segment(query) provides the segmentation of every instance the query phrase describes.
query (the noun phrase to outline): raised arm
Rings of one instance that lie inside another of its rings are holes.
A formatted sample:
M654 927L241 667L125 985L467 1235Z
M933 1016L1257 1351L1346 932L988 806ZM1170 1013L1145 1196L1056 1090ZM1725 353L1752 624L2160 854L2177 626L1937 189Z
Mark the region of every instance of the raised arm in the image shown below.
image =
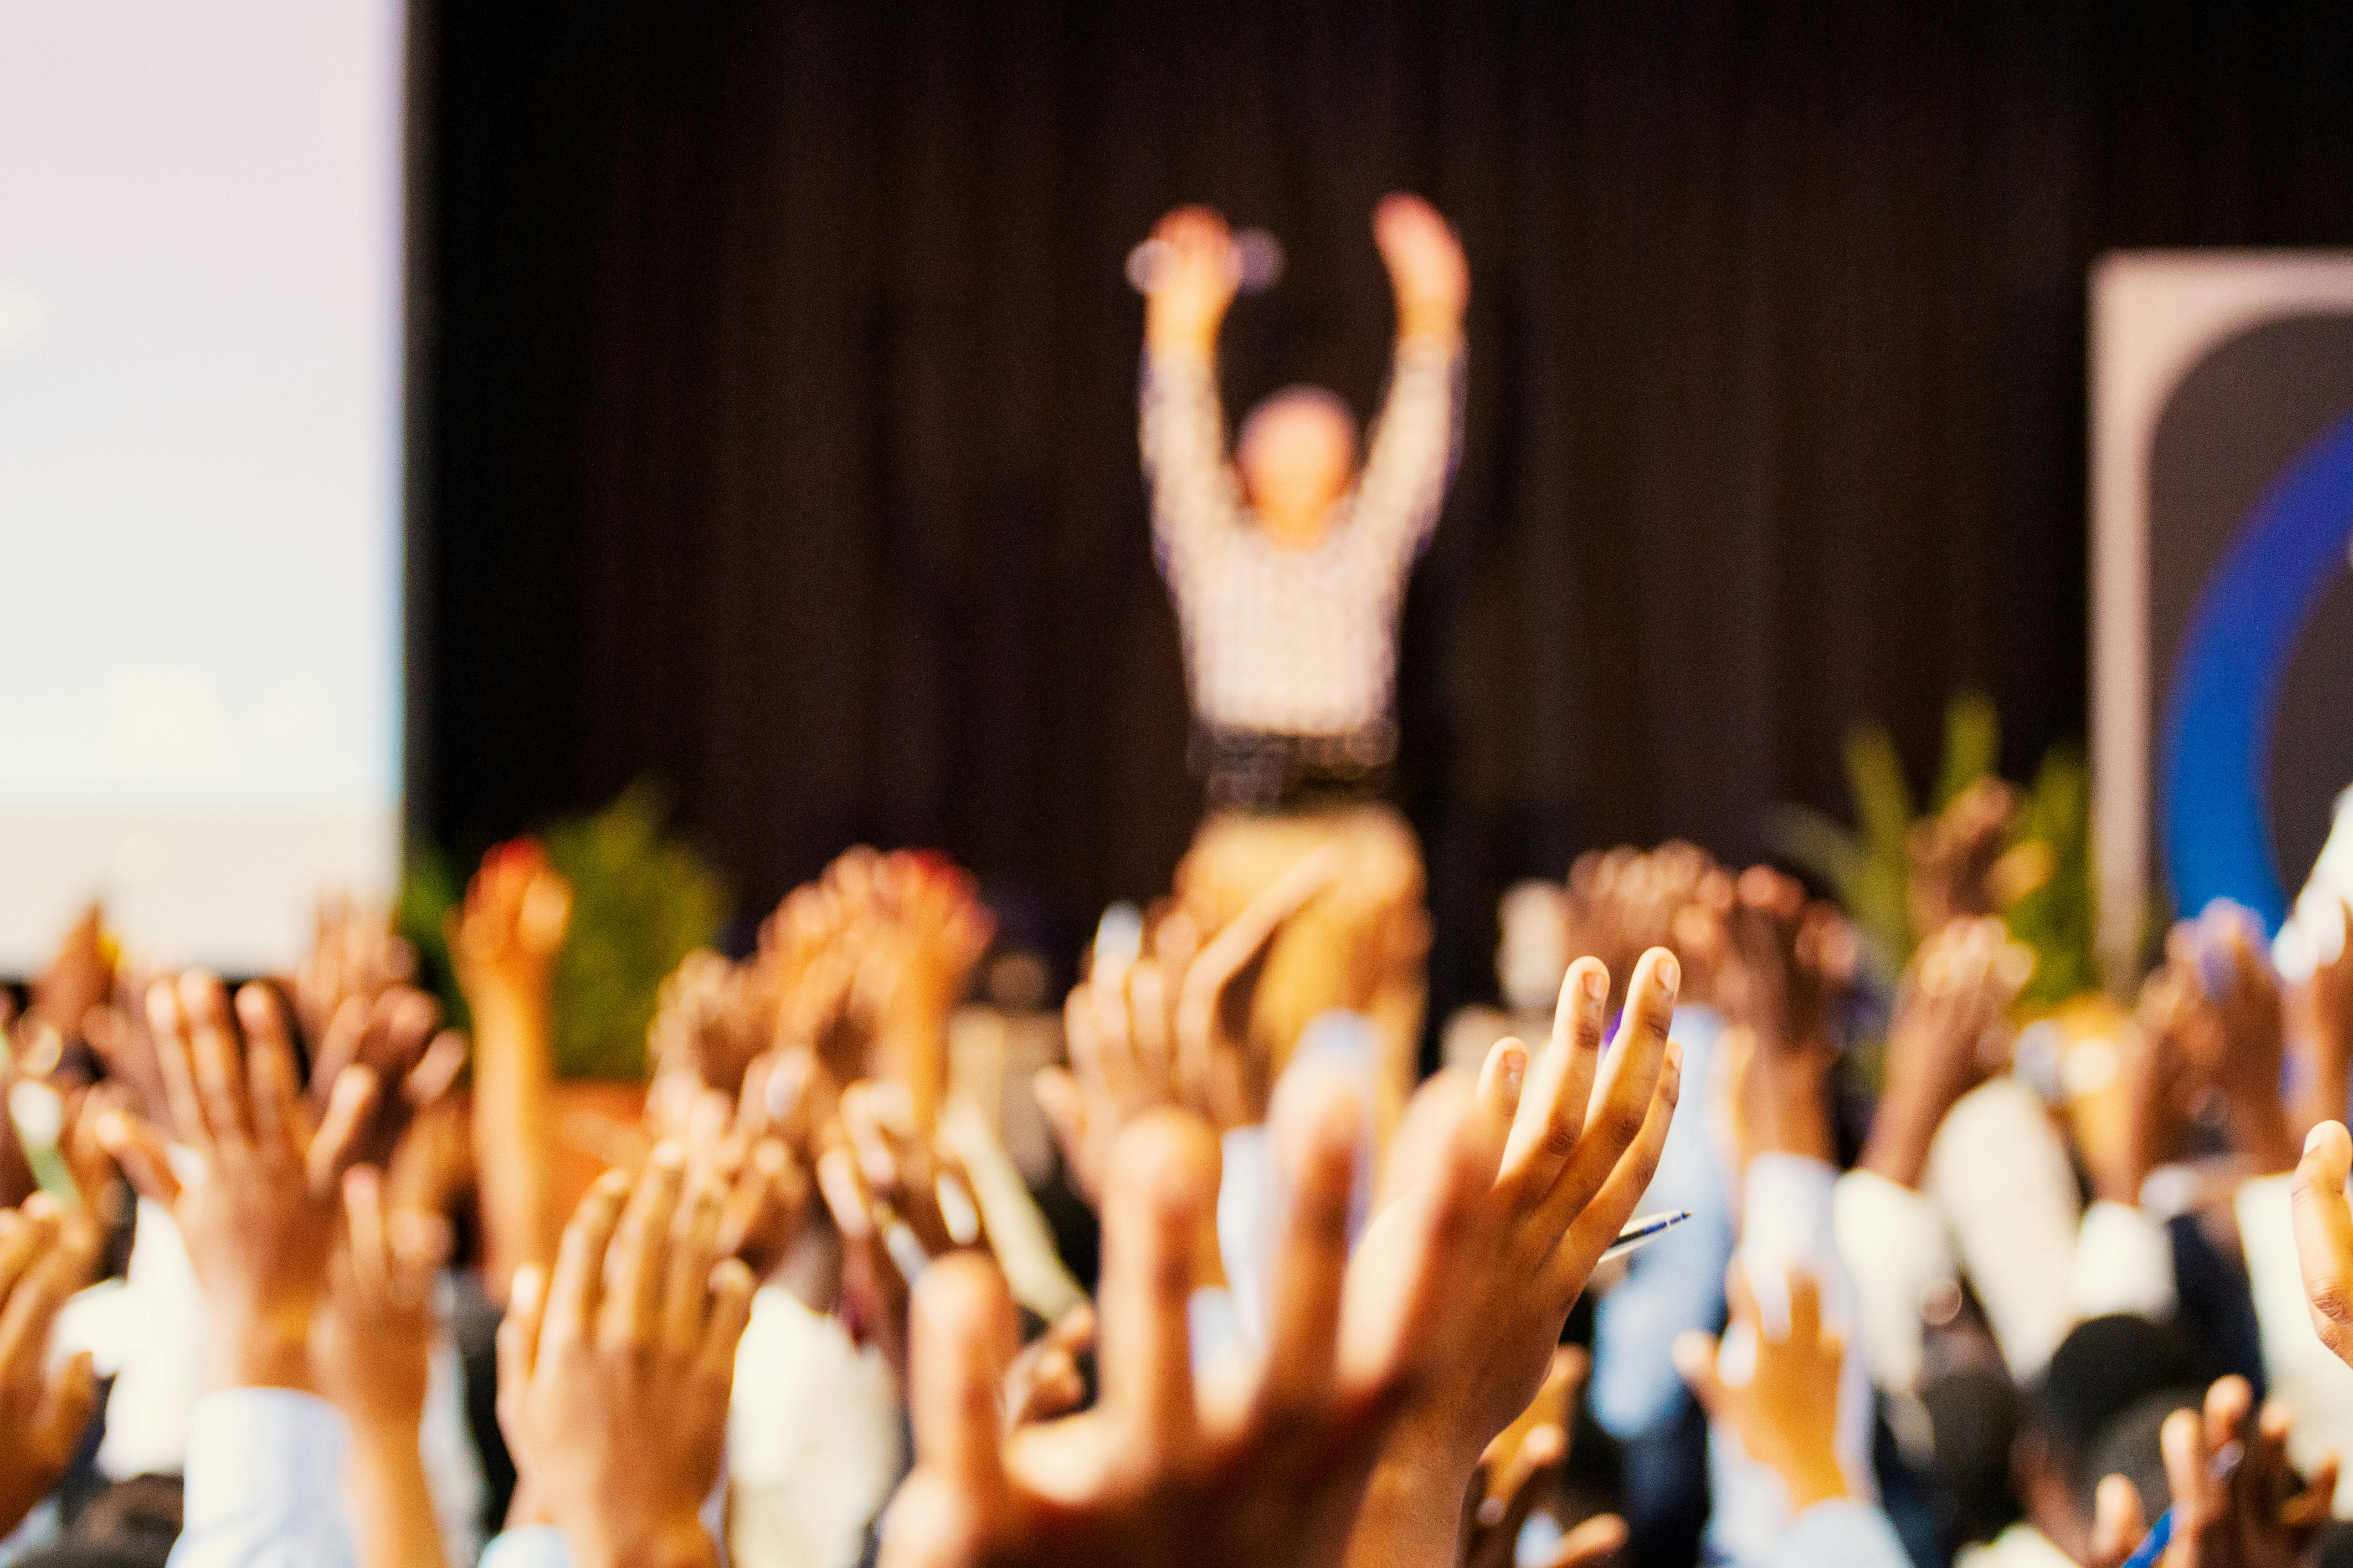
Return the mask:
M1187 206L1170 212L1155 229L1154 241L1163 248L1147 294L1145 360L1141 382L1140 440L1145 478L1151 489L1155 542L1165 564L1174 567L1175 559L1233 521L1238 487L1227 461L1223 416L1218 390L1215 356L1218 333L1237 286L1232 245L1224 219L1208 207Z
M1356 547L1405 563L1416 556L1435 527L1457 451L1464 355L1461 322L1469 289L1467 264L1456 236L1434 208L1417 196L1400 193L1385 198L1374 213L1374 236L1389 273L1397 302L1398 330L1390 389L1368 444L1351 527Z

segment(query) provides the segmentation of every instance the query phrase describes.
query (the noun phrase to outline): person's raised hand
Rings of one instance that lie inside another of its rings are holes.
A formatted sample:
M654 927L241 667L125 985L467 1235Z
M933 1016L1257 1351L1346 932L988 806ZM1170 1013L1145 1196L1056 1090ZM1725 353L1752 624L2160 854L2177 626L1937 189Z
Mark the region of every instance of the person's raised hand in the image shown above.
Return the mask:
M1376 242L1391 279L1398 311L1399 338L1451 342L1459 333L1469 294L1469 270L1460 240L1443 217L1422 197L1400 191L1384 197L1375 208L1372 224Z
M1787 1491L1791 1518L1820 1502L1850 1494L1835 1446L1843 1338L1821 1321L1820 1284L1805 1270L1790 1271L1788 1333L1777 1338L1766 1331L1751 1283L1737 1262L1727 1272L1727 1292L1733 1321L1752 1330L1756 1350L1753 1373L1746 1382L1735 1382L1722 1373L1719 1342L1700 1331L1680 1335L1673 1345L1673 1363L1715 1426L1734 1435L1747 1456L1777 1475Z
M406 984L394 984L369 996L349 994L337 1005L322 1036L314 1039L307 1094L313 1116L323 1116L337 1086L353 1068L363 1068L380 1090L362 1131L355 1159L374 1165L385 1166L418 1113L439 1100L454 1084L466 1063L467 1043L458 1031L438 1029L439 1004L429 994Z
M552 1275L529 1265L516 1274L511 1307L499 1331L498 1415L529 1497L565 1536L581 1568L669 1568L715 1563L719 1557L698 1513L718 1479L737 1345L749 1317L754 1283L748 1268L717 1250L725 1195L710 1184L688 1187L684 1150L665 1142L638 1174L610 1171L591 1187L564 1236Z
M2201 1004L2179 1037L2198 1076L2219 1094L2232 1142L2260 1173L2284 1173L2296 1163L2297 1148L2282 1093L2286 1024L2280 984L2254 917L2232 906L2218 903L2194 921L2179 923L2168 936L2168 967L2194 981Z
M886 1568L947 1568L951 1565L1293 1565L1323 1568L1344 1552L1379 1436L1407 1387L1434 1374L1425 1352L1462 1262L1458 1247L1500 1143L1459 1117L1428 1192L1393 1210L1404 1266L1361 1291L1346 1250L1351 1189L1366 1127L1360 1095L1335 1075L1313 1068L1288 1077L1274 1110L1275 1143L1285 1169L1265 1361L1216 1397L1194 1386L1187 1321L1201 1225L1216 1202L1217 1141L1199 1120L1166 1108L1142 1116L1119 1136L1106 1185L1098 1405L1079 1416L1007 1430L999 1402L1015 1350L1013 1309L1002 1279L989 1261L970 1253L943 1259L925 1272L917 1291L912 1409L919 1462L885 1518L881 1560Z
M45 1195L36 1194L19 1209L0 1211L0 1535L9 1534L56 1485L69 1465L97 1407L97 1385L90 1354L83 1352L52 1373L44 1366L52 1326L66 1300L89 1279L96 1257L95 1234Z
M1428 1329L1421 1352L1437 1370L1413 1388L1383 1452L1372 1505L1352 1563L1425 1562L1457 1531L1455 1510L1483 1451L1539 1392L1569 1312L1603 1253L1616 1239L1654 1173L1681 1089L1681 1050L1670 1038L1681 966L1672 952L1654 948L1639 962L1615 1039L1603 1050L1609 975L1598 959L1579 958L1564 978L1551 1040L1538 1058L1510 1037L1493 1047L1468 1098L1467 1120L1494 1149L1457 1243L1445 1316ZM1435 1105L1465 1093L1458 1081L1440 1078L1423 1089L1400 1126L1385 1184L1397 1194L1375 1215L1350 1269L1350 1289L1380 1291L1385 1275L1409 1272L1417 1204L1430 1184L1412 1169L1433 1144L1419 1122Z
M1335 845L1309 853L1263 889L1205 942L1189 911L1176 908L1155 923L1152 953L1125 963L1105 957L1065 1001L1065 1026L1071 1067L1042 1068L1032 1084L1074 1184L1091 1204L1099 1204L1105 1152L1122 1126L1155 1105L1178 1104L1200 1115L1220 1133L1264 1121L1276 1065L1252 1043L1250 981L1282 927L1335 882L1345 868L1345 854Z
M2021 804L2018 789L1998 777L1987 774L1962 790L1943 810L1914 825L1906 838L1908 913L1914 932L1924 940L1958 918L1993 914L2040 879L2031 873L2033 851L2005 848Z
M1935 1132L1955 1102L2000 1066L2000 1056L1988 1047L2033 971L2032 951L2011 941L1999 918L1978 917L1955 920L1924 942L1902 982L1886 1043L1884 1085L1860 1164L1906 1187L1917 1187Z
M876 1345L904 1383L909 1342L907 1321L912 1288L934 1259L955 1250L986 1245L983 1223L972 1185L957 1159L919 1127L901 1086L886 1083L852 1084L840 1097L837 1139L817 1159L818 1185L844 1250L840 1315L856 1342Z
M413 984L417 971L415 949L396 932L391 910L342 891L322 894L314 908L312 939L290 978L296 1023L315 1052L341 1007L354 998L371 1004L390 987Z
M274 989L257 984L239 990L233 1016L228 995L218 978L193 971L149 989L149 1019L171 1112L172 1139L194 1159L176 1163L160 1133L117 1109L101 1114L99 1136L143 1195L173 1210L206 1303L207 1379L211 1386L312 1386L307 1342L339 1226L342 1176L356 1161L382 1090L370 1068L356 1062L341 1072L318 1115L300 1089L290 1028Z
M716 1091L733 1104L739 1096L753 1061L772 1048L775 1031L771 996L761 974L753 966L736 964L715 952L702 949L688 954L660 986L648 1040L654 1073L647 1113L658 1137L683 1134L683 1118L704 1093Z
M545 1006L572 915L572 889L535 840L522 837L489 850L461 900L446 917L445 929L452 964L470 1007L480 1016L487 1010Z
M1240 273L1225 218L1206 205L1187 205L1171 211L1155 226L1152 238L1165 248L1146 298L1146 342L1155 352L1187 352L1206 354L1214 348L1219 326L1239 286Z
M2286 1455L2292 1415L2284 1405L2273 1401L2255 1418L2252 1391L2244 1379L2231 1375L2211 1385L2201 1409L2177 1410L2160 1428L2160 1446L2173 1514L2171 1534L2159 1568L2290 1568L2304 1561L2305 1550L2327 1522L2337 1463L2326 1458L2309 1479L2297 1476ZM2102 1479L2096 1491L2089 1568L2118 1568L2137 1546L2148 1528L2142 1501L2129 1479L2115 1474Z
M681 1139L689 1152L689 1183L712 1184L723 1194L718 1246L722 1256L742 1258L757 1280L766 1279L783 1260L801 1232L813 1194L811 1170L817 1149L817 1129L805 1116L808 1098L804 1090L816 1065L806 1054L780 1051L765 1052L748 1064L733 1100L715 1089L702 1089L692 1101L655 1124L656 1137Z
M448 1226L439 1215L391 1209L386 1201L385 1177L375 1166L357 1166L345 1173L342 1185L345 1226L328 1270L328 1289L312 1328L312 1360L321 1393L342 1410L355 1433L401 1437L414 1445L426 1400L428 1355L435 1330L433 1287L451 1245Z

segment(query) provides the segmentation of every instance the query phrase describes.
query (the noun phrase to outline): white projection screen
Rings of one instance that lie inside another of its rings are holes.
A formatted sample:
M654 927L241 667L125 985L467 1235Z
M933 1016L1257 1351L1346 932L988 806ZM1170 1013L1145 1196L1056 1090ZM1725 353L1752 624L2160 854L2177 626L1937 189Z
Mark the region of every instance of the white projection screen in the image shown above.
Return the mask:
M404 8L398 0L0 0L0 974L31 973L75 911L96 897L134 952L249 973L293 957L322 886L388 893L397 868L400 763Z

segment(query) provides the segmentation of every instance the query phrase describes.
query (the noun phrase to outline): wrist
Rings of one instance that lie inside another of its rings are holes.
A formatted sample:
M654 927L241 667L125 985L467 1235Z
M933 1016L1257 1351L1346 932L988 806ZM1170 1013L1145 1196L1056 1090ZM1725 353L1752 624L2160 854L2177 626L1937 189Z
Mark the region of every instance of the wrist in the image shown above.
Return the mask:
M1358 1510L1346 1556L1347 1568L1421 1568L1453 1563L1461 1538L1463 1511L1467 1504L1471 1471L1423 1464L1420 1455L1401 1453L1392 1443L1377 1464Z
M288 1303L256 1309L220 1310L218 1302L209 1302L213 1321L207 1333L206 1386L215 1390L242 1387L275 1387L316 1393L310 1360L310 1306L306 1303Z
M1917 1190L1923 1180L1935 1129L1942 1116L1930 1114L1899 1098L1883 1100L1873 1119L1858 1165L1905 1188Z
M2284 1106L2275 1100L2252 1100L2233 1102L2228 1118L2233 1142L2262 1175L2291 1171L2297 1165L2301 1151L2289 1124Z
M1788 1494L1789 1512L1792 1518L1820 1503L1850 1497L1852 1490L1833 1450L1827 1447L1786 1457L1773 1467Z

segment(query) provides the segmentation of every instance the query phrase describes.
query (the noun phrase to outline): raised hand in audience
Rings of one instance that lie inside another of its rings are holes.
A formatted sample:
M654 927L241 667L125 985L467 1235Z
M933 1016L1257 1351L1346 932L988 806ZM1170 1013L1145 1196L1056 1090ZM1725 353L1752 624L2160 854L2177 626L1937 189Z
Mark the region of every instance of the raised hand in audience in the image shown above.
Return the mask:
M372 1005L386 990L413 984L417 971L415 949L396 933L390 910L341 891L323 894L314 907L312 940L290 978L295 1016L303 1037L316 1049L342 1008L353 1000Z
M2121 1093L2111 1098L2105 1115L2077 1111L2078 1139L2098 1198L2137 1206L2142 1186L2152 1169L2179 1157L2188 1149L2201 1081L2192 1037L2212 1026L2195 973L2182 965L2161 965L2144 980L2132 1023L2116 1048Z
M2285 1032L2283 997L2259 929L2246 911L2218 904L2194 921L2181 922L2168 934L2167 968L2194 989L2198 1003L2179 1028L2178 1041L2200 1079L2219 1093L2232 1142L2260 1173L2284 1173L2296 1164L2297 1147L2283 1096Z
M169 1208L176 1220L206 1307L206 1382L214 1389L258 1385L311 1390L309 1337L339 1227L342 1176L355 1163L384 1092L371 1067L357 1061L340 1071L319 1114L299 1087L290 1028L274 990L252 984L238 991L234 1016L226 988L212 975L191 972L151 986L147 1014L171 1111L172 1139L195 1157L186 1168L174 1163L160 1132L118 1110L103 1118L100 1135L143 1195Z
M1728 897L1692 907L1708 918L1679 921L1709 973L1711 999L1725 1020L1731 1119L1742 1160L1759 1152L1787 1152L1828 1161L1832 1155L1828 1083L1837 1057L1831 1011L1852 980L1855 952L1852 931L1831 907L1809 900L1801 884L1768 867L1756 866L1740 874Z
M386 1164L417 1114L440 1100L466 1065L466 1042L455 1030L438 1030L439 1005L429 994L402 983L386 987L369 998L349 995L337 1007L322 1036L313 1041L308 1094L314 1116L323 1113L335 1087L353 1066L364 1068L379 1091L361 1129L357 1160L380 1166Z
M1995 1038L2010 1008L2033 973L2032 950L2010 942L2001 921L1990 917L1956 919L1923 942L1903 981L1886 1041L1883 1086L1860 1164L1907 1188L1918 1186L1936 1131L1956 1101L2001 1064Z
M1579 959L1565 976L1550 1043L1534 1061L1519 1040L1505 1039L1492 1048L1463 1114L1501 1152L1481 1169L1480 1189L1462 1225L1448 1287L1450 1315L1423 1347L1434 1373L1410 1386L1382 1453L1350 1558L1352 1563L1432 1564L1449 1561L1458 1543L1461 1502L1483 1451L1538 1394L1568 1314L1602 1253L1615 1239L1653 1174L1681 1088L1681 1050L1670 1038L1680 967L1673 954L1653 948L1638 964L1616 1037L1602 1050L1609 976L1599 960ZM1396 1248L1434 1179L1407 1169L1389 1177L1403 1191L1377 1215L1351 1267L1351 1288L1411 1263L1412 1250ZM1415 1123L1449 1098L1466 1099L1460 1081L1441 1078L1424 1089L1398 1131L1392 1165L1420 1162L1423 1149L1450 1150ZM1435 1182L1451 1179L1442 1156Z
M2296 1475L2286 1456L2292 1414L2274 1400L2255 1417L2252 1390L2243 1379L2232 1375L2211 1385L2201 1410L2177 1410L2161 1427L2160 1443L2173 1517L2169 1542L2159 1561L2162 1568L2289 1568L2304 1561L2306 1549L2328 1521L2337 1461L2326 1458L2308 1480ZM2089 1568L2118 1568L2144 1539L2149 1525L2144 1505L2131 1480L2120 1474L2103 1478L2096 1491Z
M725 1194L712 1184L687 1185L685 1151L666 1142L639 1173L609 1172L593 1185L565 1231L552 1275L530 1265L517 1273L509 1314L499 1331L499 1418L521 1476L517 1508L561 1531L579 1568L664 1568L716 1563L718 1552L698 1514L718 1481L737 1345L749 1317L754 1281L745 1266L717 1250Z
M1155 925L1152 952L1130 964L1103 963L1066 1000L1065 1021L1071 1066L1041 1069L1033 1085L1075 1185L1091 1203L1099 1203L1106 1152L1123 1125L1145 1110L1163 1104L1179 1104L1206 1119L1219 1133L1264 1121L1276 1065L1252 1043L1248 980L1282 927L1335 881L1345 866L1344 851L1330 846L1311 853L1273 880L1206 942L1191 915L1178 908Z
M571 886L549 863L542 847L522 838L491 849L445 926L449 954L473 1022L473 1140L479 1168L488 1285L493 1297L503 1299L514 1271L528 1262L544 1267L552 1260L561 1216L550 1188L553 1133L550 1103L554 1047L554 991L555 970L567 934L572 903Z
M1745 1383L1728 1379L1720 1372L1720 1345L1714 1337L1695 1331L1678 1338L1674 1347L1675 1366L1715 1426L1734 1435L1747 1456L1770 1470L1783 1482L1792 1519L1817 1503L1846 1497L1850 1490L1836 1450L1840 1373L1845 1349L1841 1334L1822 1323L1820 1282L1802 1269L1789 1276L1788 1333L1777 1337L1765 1331L1752 1284L1736 1262L1727 1273L1727 1295L1734 1321L1755 1330L1757 1350L1753 1373Z
M1708 934L1705 923L1692 923L1709 910L1729 907L1733 881L1705 852L1678 839L1644 852L1629 847L1584 852L1573 863L1566 882L1567 952L1599 958L1614 978L1609 1010L1614 1013L1623 1005L1625 987L1641 953L1656 945L1674 950L1684 964L1681 994L1686 1004L1707 1000L1702 948Z
M327 1293L311 1334L312 1363L321 1393L343 1414L353 1442L347 1481L363 1568L433 1568L446 1561L418 1444L435 1326L434 1288L449 1247L449 1229L441 1216L388 1209L382 1173L364 1165L347 1171L342 1183L345 1226L329 1268Z
M1513 1568L1523 1531L1549 1485L1556 1482L1568 1458L1577 1393L1589 1369L1589 1358L1583 1350L1565 1347L1556 1352L1542 1391L1527 1410L1488 1447L1463 1505L1461 1546L1456 1560L1462 1568ZM1624 1545L1628 1535L1623 1519L1602 1513L1577 1523L1542 1561L1544 1568L1578 1568L1605 1560Z
M67 1300L89 1279L97 1253L94 1233L47 1196L37 1194L17 1209L0 1210L0 1537L10 1533L62 1478L97 1408L97 1385L90 1354L83 1352L52 1372L45 1364L53 1322Z
M1914 826L1905 843L1909 868L1907 892L1913 931L1924 939L1957 919L1994 914L2026 889L2016 861L2006 867L2007 842L2021 805L2016 787L1989 774L1967 786L1943 810Z
M909 1292L932 1261L952 1251L985 1245L980 1211L963 1165L919 1125L901 1085L855 1084L841 1094L838 1138L817 1160L818 1184L844 1249L840 1314L855 1340L877 1346L903 1381L907 1371Z
M1253 1376L1218 1397L1194 1387L1187 1314L1202 1223L1216 1201L1217 1141L1198 1119L1163 1108L1131 1123L1114 1147L1105 1194L1099 1404L1082 1415L1006 1431L999 1399L1016 1350L1013 1309L1000 1275L984 1258L965 1253L934 1263L918 1285L912 1405L919 1462L886 1517L881 1557L886 1568L942 1568L950 1564L1330 1564L1344 1550L1377 1443L1402 1393L1432 1373L1430 1348L1453 1330L1448 1298L1467 1268L1461 1249L1503 1137L1458 1116L1428 1184L1384 1215L1393 1234L1382 1266L1365 1275L1347 1259L1347 1211L1365 1128L1360 1095L1332 1075L1312 1068L1289 1079L1274 1110L1275 1137L1287 1163L1265 1362ZM1467 1465L1449 1502L1459 1507Z
M19 1025L20 1051L30 1059L20 1064L35 1076L46 1078L58 1069L67 1047L84 1038L87 1015L106 1002L115 983L116 952L105 928L102 906L93 903L82 910L59 941L47 963L31 983L29 1005Z

